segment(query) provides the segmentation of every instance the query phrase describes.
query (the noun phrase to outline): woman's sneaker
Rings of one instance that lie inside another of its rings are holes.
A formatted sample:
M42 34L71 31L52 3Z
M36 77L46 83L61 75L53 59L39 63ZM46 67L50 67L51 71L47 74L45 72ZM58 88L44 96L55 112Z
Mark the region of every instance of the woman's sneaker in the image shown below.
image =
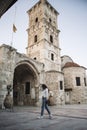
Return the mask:
M52 113L50 116L49 114L49 119L53 119Z
M36 117L39 119L43 119L43 116L38 116L40 117Z

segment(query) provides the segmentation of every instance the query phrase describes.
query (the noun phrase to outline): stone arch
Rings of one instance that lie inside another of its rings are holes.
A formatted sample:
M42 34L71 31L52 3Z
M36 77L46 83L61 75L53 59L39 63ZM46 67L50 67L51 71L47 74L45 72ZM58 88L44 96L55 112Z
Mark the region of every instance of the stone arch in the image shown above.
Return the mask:
M13 87L13 99L14 105L35 105L38 101L38 97L39 93L38 89L39 83L39 73L35 65L30 61L21 61L17 63L14 71Z

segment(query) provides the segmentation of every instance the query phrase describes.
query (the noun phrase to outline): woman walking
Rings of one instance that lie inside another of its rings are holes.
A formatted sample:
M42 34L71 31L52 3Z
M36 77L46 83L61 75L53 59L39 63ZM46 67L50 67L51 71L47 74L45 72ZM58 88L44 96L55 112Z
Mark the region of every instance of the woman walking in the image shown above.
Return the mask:
M52 115L48 107L48 102L47 104L49 94L48 96L48 89L46 85L44 84L42 84L42 103L41 110L41 114L39 118L43 118L44 113L44 109L46 109L49 115L49 119L52 119Z

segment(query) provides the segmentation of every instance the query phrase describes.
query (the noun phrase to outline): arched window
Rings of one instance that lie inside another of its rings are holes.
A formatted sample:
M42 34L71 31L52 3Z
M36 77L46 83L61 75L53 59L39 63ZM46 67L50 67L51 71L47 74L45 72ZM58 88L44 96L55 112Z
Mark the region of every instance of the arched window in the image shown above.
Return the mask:
M50 17L49 20L50 24L52 21Z
M86 83L86 78L84 78L84 82L85 86L87 86Z
M60 81L60 90L63 90L63 81Z
M55 61L54 60L54 55L55 54L51 53L51 60Z
M26 82L25 85L25 94L30 94L30 82Z
M37 35L35 35L34 40L34 42L37 42Z
M36 17L35 21L37 24L38 20L38 17Z
M54 36L50 35L50 42L53 43L53 37Z
M81 86L80 81L80 77L76 77L76 86Z

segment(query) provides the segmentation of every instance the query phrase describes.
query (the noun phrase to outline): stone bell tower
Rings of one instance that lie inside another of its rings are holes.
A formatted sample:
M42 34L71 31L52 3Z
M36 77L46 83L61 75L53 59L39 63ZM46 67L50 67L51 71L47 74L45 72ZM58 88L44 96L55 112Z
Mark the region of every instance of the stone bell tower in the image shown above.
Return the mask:
M27 54L29 57L38 61L44 63L45 67L45 71L55 70L56 71L61 71L61 66L60 51L59 42L58 38L60 30L59 32L57 22L57 17L59 13L55 10L47 0L41 0L33 6L28 12L29 18L29 28L27 29L28 35L28 39Z

